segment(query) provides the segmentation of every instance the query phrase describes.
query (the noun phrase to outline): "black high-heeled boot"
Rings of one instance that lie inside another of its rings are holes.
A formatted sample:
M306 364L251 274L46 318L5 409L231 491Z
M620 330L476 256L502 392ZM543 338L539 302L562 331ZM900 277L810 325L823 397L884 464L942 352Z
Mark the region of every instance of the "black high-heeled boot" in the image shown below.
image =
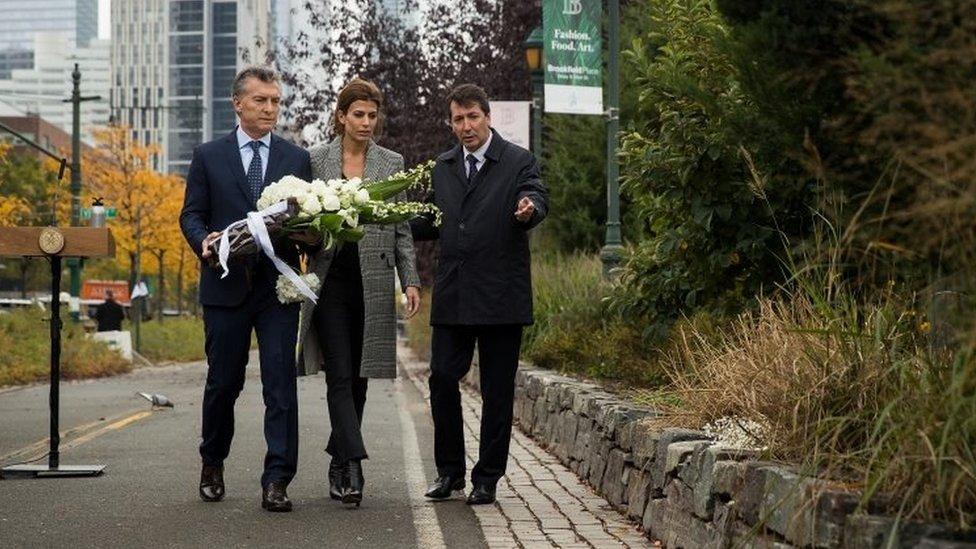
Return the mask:
M336 500L342 500L343 484L343 479L347 465L340 462L337 459L333 458L330 462L328 473L329 485L329 494L331 499Z
M344 504L353 504L357 507L359 507L363 498L364 477L361 460L350 460L347 465L344 477L344 484L341 500Z

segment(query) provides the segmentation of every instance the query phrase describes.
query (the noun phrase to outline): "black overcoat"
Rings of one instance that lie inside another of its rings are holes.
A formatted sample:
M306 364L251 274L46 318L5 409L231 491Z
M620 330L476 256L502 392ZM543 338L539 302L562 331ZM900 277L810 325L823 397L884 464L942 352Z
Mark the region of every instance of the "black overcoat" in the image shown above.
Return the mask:
M467 180L462 146L458 145L438 157L432 175L433 201L443 213L442 225L437 230L423 220L412 223L415 240L440 238L440 253L433 291L431 325L488 325L507 324L530 325L533 321L530 255L528 232L542 221L548 212L548 192L540 177L539 165L532 153L503 139L492 129L493 136L481 167L469 187ZM519 222L515 217L516 205L524 197L529 197L536 206L535 213L527 222Z

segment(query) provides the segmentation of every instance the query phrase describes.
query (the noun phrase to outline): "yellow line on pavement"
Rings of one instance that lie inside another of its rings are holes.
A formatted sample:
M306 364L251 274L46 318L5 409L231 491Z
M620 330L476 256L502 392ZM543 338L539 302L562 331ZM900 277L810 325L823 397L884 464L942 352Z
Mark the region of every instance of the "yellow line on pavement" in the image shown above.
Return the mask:
M81 425L60 432L61 441L60 450L76 447L110 431L118 430L134 422L149 416L153 412L144 410L136 412L128 412L114 416L106 420L99 420ZM35 460L45 455L50 444L49 438L45 437L27 446L0 456L0 463L5 463L9 461L30 461ZM106 421L112 422L105 426Z
M97 437L112 431L120 429L146 417L152 415L152 411L145 411L145 410L133 414L120 420L95 430L71 440L61 445L61 450L71 449L90 441Z

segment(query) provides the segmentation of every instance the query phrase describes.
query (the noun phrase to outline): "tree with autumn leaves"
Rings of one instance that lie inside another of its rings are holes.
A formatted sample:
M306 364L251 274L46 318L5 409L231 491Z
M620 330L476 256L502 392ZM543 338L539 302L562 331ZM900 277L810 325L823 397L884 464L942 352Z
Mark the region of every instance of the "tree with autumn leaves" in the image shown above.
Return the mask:
M39 160L36 154L20 152L8 143L0 143L0 226L28 226L64 224L70 216L70 206L67 200L67 185L57 180L58 163ZM0 260L11 272L17 272L22 297L26 297L28 286L46 279L46 270L40 262L23 259L8 258Z
M126 272L129 286L150 275L155 282L155 308L159 317L166 299L168 286L175 286L175 297L169 301L182 312L186 297L196 278L198 262L183 240L178 224L184 185L181 178L160 173L153 168L153 159L159 152L158 145L148 145L132 139L130 129L122 125L94 130L95 146L84 150L82 161L83 190L82 204L90 204L96 198L102 199L107 207L115 209L117 216L107 221L117 244L117 257L113 260L90 261L85 267L85 278L116 278ZM0 226L67 225L70 218L70 197L67 184L56 179L58 165L52 161L42 161L32 154L14 154L9 144L0 143ZM26 295L32 263L26 260L7 260L10 264L17 263L20 271L22 293Z
M130 287L145 276L155 275L157 317L162 318L161 311L166 298L167 273L176 286L176 305L181 309L188 280L193 280L198 264L182 238L177 222L182 202L184 183L178 176L161 174L153 168L153 157L159 153L159 146L152 144L147 145L132 139L130 130L123 126L111 126L94 132L96 146L86 156L84 164L85 192L87 199L101 198L107 207L116 209L116 217L107 221L116 241L118 266L127 269Z

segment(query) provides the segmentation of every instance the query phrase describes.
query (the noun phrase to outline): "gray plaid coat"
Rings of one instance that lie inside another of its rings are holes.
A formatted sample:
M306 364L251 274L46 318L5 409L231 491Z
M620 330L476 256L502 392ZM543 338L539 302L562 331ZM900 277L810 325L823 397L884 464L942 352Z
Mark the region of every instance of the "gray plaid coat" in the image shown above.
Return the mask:
M396 321L394 277L394 266L400 277L401 287L420 286L415 260L413 242L409 223L387 226L365 225L365 235L358 245L364 295L365 318L362 359L359 376L370 378L394 378L396 374ZM306 299L301 306L298 355L296 363L298 375L310 375L322 370L323 360L316 329L311 325L315 304ZM342 162L341 142L338 138L329 143L310 148L313 178L326 180L341 178ZM386 178L403 169L404 165L402 155L372 143L368 148L363 180L377 180ZM335 253L335 248L317 251L309 260L308 270L324 281Z

